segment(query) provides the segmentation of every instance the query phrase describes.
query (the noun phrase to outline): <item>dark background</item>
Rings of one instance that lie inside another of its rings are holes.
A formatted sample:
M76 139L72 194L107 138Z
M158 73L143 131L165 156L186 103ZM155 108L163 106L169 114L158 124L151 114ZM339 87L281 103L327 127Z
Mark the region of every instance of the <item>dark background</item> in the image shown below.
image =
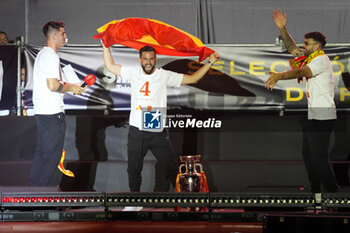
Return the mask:
M273 9L279 8L287 12L287 26L292 36L301 44L305 32L312 31L321 31L326 35L329 43L349 43L350 23L348 19L350 12L350 2L346 0L311 0L307 1L301 0L290 1L286 0L169 0L101 0L97 1L91 0L1 0L0 5L0 30L8 33L10 40L14 40L18 36L25 36L26 41L30 44L39 44L44 43L44 38L41 32L43 26L48 20L65 21L70 44L96 44L100 42L92 39L97 28L112 20L130 17L139 17L156 19L177 27L198 37L206 44L248 44L275 43L275 39L279 34L271 17Z

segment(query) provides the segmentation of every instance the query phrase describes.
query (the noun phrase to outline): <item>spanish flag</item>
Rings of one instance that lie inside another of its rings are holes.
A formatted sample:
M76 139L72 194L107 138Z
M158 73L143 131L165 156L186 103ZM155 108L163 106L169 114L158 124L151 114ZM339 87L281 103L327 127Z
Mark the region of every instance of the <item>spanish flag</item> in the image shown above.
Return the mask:
M163 22L152 19L138 18L127 18L125 19L112 21L97 29L99 34L95 35L93 39L101 39L106 47L109 47L117 43L129 47L139 50L146 45L150 45L156 49L157 54L176 56L199 56L199 61L202 61L215 51L203 45L203 43L197 38L190 34Z

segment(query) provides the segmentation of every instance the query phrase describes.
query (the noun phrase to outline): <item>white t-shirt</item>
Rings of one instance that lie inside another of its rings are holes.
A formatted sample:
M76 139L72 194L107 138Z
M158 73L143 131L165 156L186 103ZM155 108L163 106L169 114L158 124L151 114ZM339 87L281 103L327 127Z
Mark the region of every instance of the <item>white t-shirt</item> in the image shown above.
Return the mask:
M44 47L38 54L35 60L33 74L33 98L34 110L35 114L39 114L50 115L62 112L64 112L63 94L51 91L47 86L47 78L56 78L60 81L60 61L58 56L56 52L52 48L48 47Z
M313 77L309 79L307 83L308 103L308 120L314 119L319 120L327 120L336 119L336 109L334 99L334 79L332 66L328 56L323 55L315 58L307 65L310 69L312 71Z
M144 74L141 66L137 67L127 66L122 66L121 71L121 76L131 82L131 110L129 120L130 125L134 126L142 130L142 112L141 108L152 106L152 108L167 108L167 86L171 86L178 87L180 86L183 78L183 74L178 73L161 69L156 69L156 71L150 75Z

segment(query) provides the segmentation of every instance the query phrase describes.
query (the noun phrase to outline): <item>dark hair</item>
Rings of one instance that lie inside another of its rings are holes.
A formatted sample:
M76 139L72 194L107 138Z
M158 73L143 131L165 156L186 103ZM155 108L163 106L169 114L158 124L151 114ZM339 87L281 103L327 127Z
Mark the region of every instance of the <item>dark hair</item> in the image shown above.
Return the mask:
M0 43L1 45L4 44L8 44L9 43L7 34L3 31L0 31L0 36L1 34L5 36L4 37Z
M304 35L305 39L311 38L312 39L315 41L319 42L322 46L322 49L326 44L326 39L325 35L320 32L316 31L307 33Z
M7 33L3 31L0 31L0 34L4 34L7 38Z
M61 27L63 27L66 25L63 22L51 21L47 23L46 23L43 28L42 31L47 39L48 37L48 35L54 30L59 31Z
M147 46L142 47L139 52L139 56L141 57L142 53L145 52L154 52L156 55L156 51L155 48L151 47L153 46L145 45Z

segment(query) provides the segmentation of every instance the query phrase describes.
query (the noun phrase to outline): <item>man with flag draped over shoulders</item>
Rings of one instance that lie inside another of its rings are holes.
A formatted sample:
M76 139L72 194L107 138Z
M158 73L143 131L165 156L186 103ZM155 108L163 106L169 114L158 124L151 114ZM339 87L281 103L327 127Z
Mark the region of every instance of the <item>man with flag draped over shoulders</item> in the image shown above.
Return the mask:
M266 82L266 88L272 90L275 85L279 80L298 79L299 83L305 76L308 105L308 119L303 128L303 147L302 152L303 158L311 186L311 191L317 194L321 192L338 192L337 182L332 168L329 163L328 152L330 135L335 126L336 118L336 109L334 99L334 79L332 66L328 56L324 53L323 49L326 43L326 38L321 32L310 32L305 34L303 49L298 48L286 29L286 14L283 14L280 9L273 11L273 19L280 32L285 45L289 52L297 58L289 60L292 69L285 72L275 73L277 72L269 72L270 76Z
M205 75L210 68L219 58L219 54L215 52L210 55L209 61L192 75L182 74L156 68L156 51L154 47L147 45L140 49L139 56L139 66L124 66L115 63L110 50L102 42L104 60L106 68L113 73L126 79L131 82L131 111L129 119L130 126L128 137L128 167L129 187L131 192L139 192L142 180L141 173L143 166L143 160L148 150L151 150L158 162L160 168L166 173L165 180L170 180L174 186L178 169L178 162L172 150L168 135L166 131L158 132L148 132L143 130L140 107L166 108L167 104L167 86L179 87L180 85L196 83ZM162 187L155 187L154 191L168 191L167 184ZM169 183L165 181L160 183Z

